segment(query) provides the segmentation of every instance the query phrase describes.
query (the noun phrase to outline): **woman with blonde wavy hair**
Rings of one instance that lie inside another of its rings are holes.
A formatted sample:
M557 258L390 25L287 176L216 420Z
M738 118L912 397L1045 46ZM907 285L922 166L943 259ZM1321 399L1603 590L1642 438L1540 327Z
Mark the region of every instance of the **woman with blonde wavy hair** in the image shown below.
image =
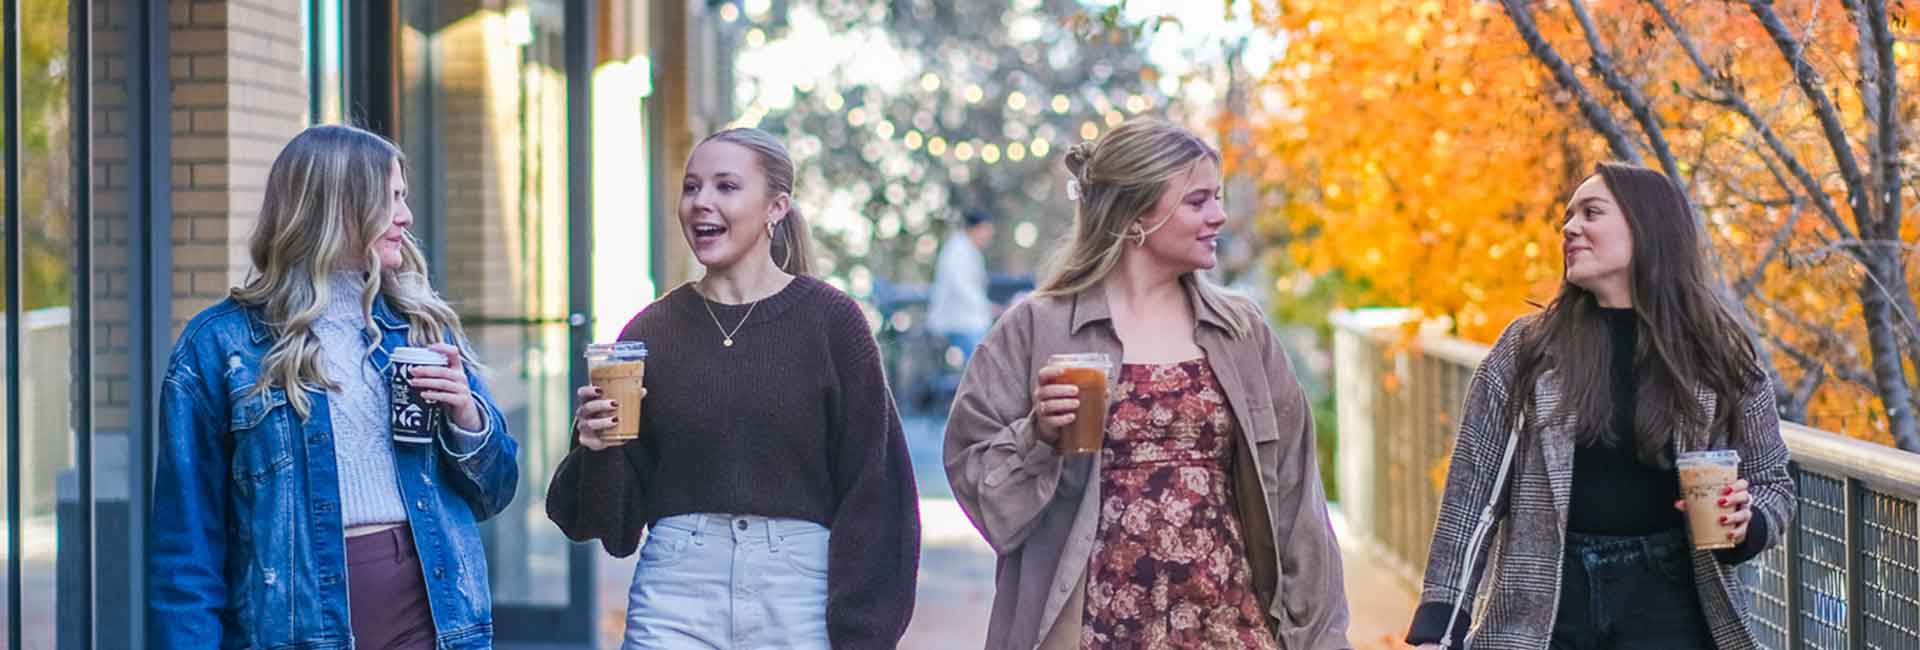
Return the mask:
M999 555L987 648L1349 648L1341 560L1328 518L1316 461L1311 413L1284 351L1254 303L1212 285L1200 273L1215 266L1217 241L1225 225L1219 152L1193 134L1165 122L1134 119L1095 142L1078 143L1065 154L1069 198L1077 201L1074 229L1057 267L1033 296L1009 310L980 344L958 391L946 432L945 465L958 502ZM1101 354L1120 364L1108 377L1103 438L1090 455L1056 452L1056 444L1076 421L1083 396L1049 361L1053 354Z
M187 323L172 353L163 385L148 570L148 639L156 647L249 647L490 648L491 611L486 562L476 523L504 510L517 487L516 444L480 377L468 371L480 369L454 312L427 283L424 261L411 235L403 154L390 141L358 128L322 124L298 134L277 156L269 173L259 221L249 246L253 269L246 284ZM445 419L425 442L393 432L388 411L409 387L387 379L395 362L415 363L406 380L417 395L441 406Z

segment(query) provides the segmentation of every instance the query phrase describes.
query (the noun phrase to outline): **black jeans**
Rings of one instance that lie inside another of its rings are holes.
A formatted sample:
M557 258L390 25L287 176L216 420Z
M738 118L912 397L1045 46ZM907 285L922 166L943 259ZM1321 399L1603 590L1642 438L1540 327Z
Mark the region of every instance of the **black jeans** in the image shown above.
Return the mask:
M1563 558L1563 574L1557 613L1550 644L1551 650L1712 650L1715 646L1706 623L1693 577L1688 537L1684 528L1652 535L1627 537L1597 536L1569 532Z

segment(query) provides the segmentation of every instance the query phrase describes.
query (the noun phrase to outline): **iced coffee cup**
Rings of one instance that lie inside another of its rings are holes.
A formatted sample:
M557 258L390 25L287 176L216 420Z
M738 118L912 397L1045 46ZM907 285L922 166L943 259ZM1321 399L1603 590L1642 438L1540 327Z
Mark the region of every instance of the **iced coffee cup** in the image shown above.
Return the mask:
M1106 353L1081 353L1077 354L1057 354L1050 357L1047 367L1061 369L1061 374L1051 380L1049 384L1070 384L1078 387L1078 405L1074 421L1065 428L1056 444L1056 451L1063 455L1096 453L1103 447L1108 401L1108 374L1113 367Z
M635 340L588 345L585 354L588 363L589 383L601 389L605 398L617 403L614 427L601 433L603 440L632 440L638 437L640 429L643 381L647 349L644 343Z
M1720 522L1720 518L1732 511L1720 505L1725 489L1738 480L1739 454L1733 450L1682 452L1676 460L1681 492L1685 502L1691 540L1695 549L1711 549L1730 548L1737 545L1728 537L1729 527Z

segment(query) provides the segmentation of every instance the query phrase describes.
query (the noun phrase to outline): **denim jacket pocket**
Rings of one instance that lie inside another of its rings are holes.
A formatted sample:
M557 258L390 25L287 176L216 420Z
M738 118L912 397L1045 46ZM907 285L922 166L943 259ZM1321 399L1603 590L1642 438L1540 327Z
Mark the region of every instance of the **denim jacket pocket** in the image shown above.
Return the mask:
M232 475L235 481L244 486L257 487L292 465L290 445L292 419L285 393L278 388L256 393L248 389L233 393L229 431L233 445Z

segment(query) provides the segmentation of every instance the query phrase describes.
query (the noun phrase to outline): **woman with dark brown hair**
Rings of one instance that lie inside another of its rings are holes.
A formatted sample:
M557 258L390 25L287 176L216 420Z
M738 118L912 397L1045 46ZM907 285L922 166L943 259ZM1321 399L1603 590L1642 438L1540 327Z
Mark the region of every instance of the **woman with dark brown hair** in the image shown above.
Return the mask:
M1771 385L1742 329L1714 291L1697 224L1680 188L1655 170L1620 164L1601 164L1572 194L1562 227L1566 276L1559 295L1540 312L1509 325L1471 381L1431 548L1424 591L1407 640L1424 648L1523 649L1639 648L1744 650L1757 646L1744 621L1748 598L1734 568L1780 541L1795 503ZM1675 461L1680 452L1726 448L1739 452L1738 480L1720 491L1718 518L1730 548L1700 550L1690 541ZM1493 584L1477 622L1464 610L1482 579L1482 570ZM1496 524L1499 543L1487 558Z

